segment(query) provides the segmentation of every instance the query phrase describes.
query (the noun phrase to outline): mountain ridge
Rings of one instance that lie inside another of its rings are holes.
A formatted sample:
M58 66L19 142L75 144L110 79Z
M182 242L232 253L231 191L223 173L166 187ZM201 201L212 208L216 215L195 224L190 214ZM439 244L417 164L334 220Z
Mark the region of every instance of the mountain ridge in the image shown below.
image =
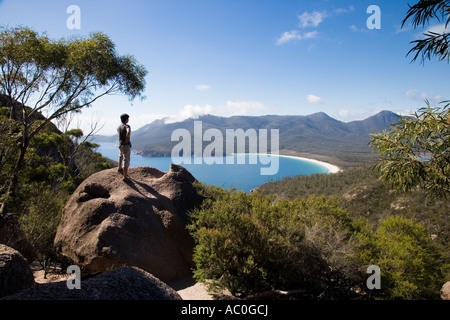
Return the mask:
M226 129L241 129L245 131L249 129L267 129L269 133L271 129L279 129L279 149L285 151L306 154L333 157L346 161L367 162L376 157L369 145L370 139L370 134L387 129L393 124L397 123L400 116L390 111L385 110L365 119L348 122L344 122L333 118L323 112L319 112L308 115L277 115L221 117L207 114L196 119L192 118L173 123L166 123L163 118L143 126L132 133L133 151L142 155L152 157L170 157L172 148L180 142L171 140L171 135L175 129L187 129L193 137L194 128L194 121L202 121L203 132L211 128L218 129L225 136ZM93 139L97 142L115 142L118 137L114 136L97 136ZM203 142L205 146L212 142Z

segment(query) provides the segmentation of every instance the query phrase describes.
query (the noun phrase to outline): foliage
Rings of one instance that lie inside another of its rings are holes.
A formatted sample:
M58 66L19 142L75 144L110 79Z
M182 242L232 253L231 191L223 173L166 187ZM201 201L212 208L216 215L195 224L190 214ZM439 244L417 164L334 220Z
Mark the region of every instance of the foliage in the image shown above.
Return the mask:
M58 255L54 247L53 242L64 204L69 197L69 193L64 191L49 190L48 186L42 183L34 183L26 190L22 190L26 195L28 199L23 204L23 214L19 216L19 222L28 239L34 248L39 260L45 265L52 259L57 259Z
M297 197L290 200L273 195L265 195L260 192L250 194L203 185L202 189L209 198L201 207L192 213L193 220L189 228L197 243L194 254L196 269L194 275L196 279L206 284L213 290L227 289L234 295L242 296L267 290L300 288L308 290L313 297L319 299L342 299L372 297L383 299L438 299L440 286L444 283L444 270L445 258L438 243L431 239L429 232L424 225L408 217L389 215L380 219L372 226L364 216L352 217L339 204L339 200L322 196ZM364 274L368 265L378 265L381 270L382 287L380 291L371 291L366 287Z
M431 19L436 19L440 22L445 22L446 28L450 21L450 1L446 0L420 0L419 2L409 8L407 15L403 21L402 26L403 27L409 19L412 19L412 24L414 28L428 24ZM443 32L442 34L430 31L424 34L425 38L413 41L411 42L416 45L407 53L410 54L415 52L414 61L420 56L422 57L422 62L429 60L434 56L438 57L441 60L450 60L449 43L449 38L450 34Z
M375 150L378 150L382 157L377 165L384 179L402 191L408 191L420 186L431 196L446 197L450 196L450 110L447 106L443 108L432 108L428 104L428 108L422 108L411 117L401 118L399 123L392 126L390 130L374 134L371 143Z
M406 193L393 189L390 185L379 178L379 172L368 166L350 170L345 170L335 174L318 174L307 176L298 176L264 184L258 188L263 194L269 194L281 198L294 199L298 197L308 197L312 195L321 195L338 199L340 206L346 210L349 217L355 220L363 220L374 230L378 228L381 222L389 217L403 216L417 223L423 224L429 237L433 237L433 241L442 256L442 260L437 262L446 278L450 281L450 221L449 217L450 207L450 199L430 199L422 189L416 189Z
M103 33L95 33L86 38L77 38L53 40L26 27L9 28L0 27L0 200L1 204L0 217L3 213L12 212L17 214L22 227L35 249L39 259L45 263L57 256L53 248L53 240L64 203L79 184L89 175L112 166L113 163L94 151L98 146L87 139L92 132L85 137L79 128L60 132L51 121L69 119L72 114L92 105L95 101L105 95L121 93L127 95L131 100L140 96L144 89L147 71L130 55L121 56L117 54L114 43Z
M6 158L16 158L10 168L7 180L7 187L2 194L3 200L0 214L5 212L18 186L19 173L24 167L25 157L32 139L44 131L48 124L69 114L90 106L97 100L105 95L122 93L132 99L140 97L145 87L146 69L130 55L121 56L117 54L114 43L103 33L95 33L86 38L77 38L53 40L26 27L7 28L3 26L0 30L0 95L6 97L7 103L3 103L2 114L7 110L5 117L18 122L19 130L10 130L9 134L18 136L16 141L11 141L8 148L3 148Z
M203 186L212 199L206 201L202 207L193 213L193 222L189 227L198 244L195 249L194 257L197 267L194 277L208 284L210 288L220 289L227 288L232 294L243 296L265 290L303 288L320 295L346 296L354 283L359 281L360 273L353 259L355 252L348 219L344 211L338 207L336 203L323 197L313 197L306 199L297 199L293 201L281 200L275 201L273 197L263 195L259 193L247 194L235 190L227 191L219 188Z
M375 290L374 295L387 299L413 299L424 298L439 299L439 290L443 280L439 265L440 256L437 250L433 245L423 225L403 217L389 217L381 222L379 227L374 231L369 227L361 228L361 232L357 233L360 241L359 259L363 265L377 265L381 269L382 291Z
M75 132L59 133L53 125L48 125L42 133L36 136L31 140L29 150L24 159L24 167L18 177L18 186L14 198L10 203L10 208L19 213L19 222L37 254L38 258L46 268L50 260L57 260L61 262L61 258L54 249L53 241L64 204L78 185L87 177L97 171L112 167L112 163L93 150L94 144L87 144L79 145L69 137ZM8 137L1 134L0 139L6 146ZM5 178L1 177L0 181L5 184ZM83 135L80 129L75 133ZM75 155L74 150L79 150ZM9 122L14 123L14 119ZM7 168L7 164L2 168Z

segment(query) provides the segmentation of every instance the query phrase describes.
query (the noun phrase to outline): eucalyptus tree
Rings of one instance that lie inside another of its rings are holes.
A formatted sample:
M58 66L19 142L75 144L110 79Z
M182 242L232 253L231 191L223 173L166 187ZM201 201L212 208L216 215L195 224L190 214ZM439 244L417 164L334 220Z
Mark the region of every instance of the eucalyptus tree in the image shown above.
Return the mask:
M377 166L383 178L401 190L407 191L421 186L430 196L447 198L450 194L450 106L449 101L443 101L440 106L431 106L429 102L425 101L427 106L420 109L411 116L401 118L400 122L394 125L390 129L373 135L371 144L374 149L379 151L381 158ZM450 22L450 0L420 0L414 5L410 7L404 20L402 26L411 20L411 24L415 28L428 26L433 20L439 22L438 26L425 32L423 39L412 41L413 47L407 54L414 54L412 62L421 57L422 63L435 57L442 61L450 62L449 40L450 34L447 28Z
M118 55L114 42L104 33L94 33L86 37L54 40L27 27L17 27L13 28L1 27L0 32L0 92L7 102L2 108L0 115L0 128L3 124L10 129L7 136L13 137L13 146L3 146L8 155L4 154L1 157L13 162L2 190L2 204L0 214L6 213L8 203L16 191L19 173L23 169L25 157L32 138L44 130L52 121L91 106L99 99L107 95L120 94L127 95L131 101L137 98L144 98L143 94L147 69L131 55Z
M428 106L419 110L409 117L400 117L400 122L394 125L388 130L373 135L371 145L380 152L381 158L377 165L383 179L402 191L408 191L421 186L429 196L447 198L450 194L450 114L448 106L441 108Z

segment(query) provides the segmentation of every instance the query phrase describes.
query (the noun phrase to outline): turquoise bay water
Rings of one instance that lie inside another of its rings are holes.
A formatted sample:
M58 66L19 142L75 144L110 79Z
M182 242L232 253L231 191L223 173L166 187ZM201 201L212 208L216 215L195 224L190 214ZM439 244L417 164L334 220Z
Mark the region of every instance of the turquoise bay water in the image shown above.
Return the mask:
M305 160L286 157L282 156L278 157L279 165L278 173L274 175L261 175L261 168L268 168L270 164L262 164L259 160L257 164L250 164L248 156L244 164L237 164L237 157L243 156L228 156L224 158L223 164L214 164L210 165L206 164L202 161L202 164L194 164L193 159L190 164L179 164L188 170L198 180L207 184L218 186L228 189L233 187L248 193L253 189L267 182L279 180L286 176L304 175L308 175L316 173L330 173L326 167ZM146 157L132 153L131 158L131 167L145 166L154 167L163 172L169 171L173 160L169 157L155 157L157 158ZM98 150L102 155L116 161L118 160L119 152L118 148L115 143L102 143ZM235 157L233 165L227 163L227 157Z

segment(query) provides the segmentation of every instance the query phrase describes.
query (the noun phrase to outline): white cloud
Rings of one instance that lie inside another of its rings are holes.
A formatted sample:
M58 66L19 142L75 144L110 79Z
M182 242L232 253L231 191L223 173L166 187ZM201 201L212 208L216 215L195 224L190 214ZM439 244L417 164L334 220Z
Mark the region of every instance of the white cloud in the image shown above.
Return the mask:
M410 26L404 26L398 25L396 28L395 34L399 34L401 33L408 32L413 28Z
M343 122L348 122L362 120L366 119L382 111L382 109L375 109L364 112L356 112L345 109L340 109L338 112L338 120L345 121Z
M422 31L418 32L414 35L415 39L422 39L424 38L424 34L431 33L429 32L439 34L450 33L450 25L446 27L446 24L444 23L436 25L434 25L429 27L424 31Z
M337 9L330 13L325 11L320 12L318 11L308 12L306 11L297 16L299 20L297 29L290 31L283 32L281 36L276 40L277 46L291 41L302 40L314 38L318 35L318 31L314 31L301 33L299 29L312 28L317 28L325 19L334 15L337 15L345 13L349 13L355 10L354 6L350 6L347 8L341 8Z
M240 115L249 115L256 116L270 114L270 108L258 101L231 101L231 100L220 106L214 108L211 104L201 105L186 105L176 112L171 114L153 113L142 113L140 114L130 113L130 124L134 132L145 125L149 124L157 120L164 120L166 124L180 122L189 119L195 119L208 114L219 116L228 117ZM87 110L79 115L74 120L70 129L80 127L85 133L89 132L89 125L94 122L99 122L99 128L103 126L102 130L97 134L108 135L114 135L120 122L118 115L104 114L95 115Z
M186 105L180 110L176 116L172 116L166 117L166 123L171 123L180 122L192 118L196 119L204 115L209 114L219 116L228 117L240 115L260 115L267 114L270 108L264 105L263 103L255 101L227 101L225 105L214 107L208 104L203 106L197 105Z
M150 123L155 122L153 121L162 119L170 117L166 114L162 114L151 113L147 114L141 114L135 117L130 117L130 122L132 119L133 123L133 127L137 129L138 128Z
M323 99L317 96L310 94L308 95L307 96L307 100L309 103L318 104L322 104L324 103Z
M316 37L318 33L317 31L305 32L307 33L300 34L298 30L292 30L294 31L284 32L281 36L277 41L277 45L281 45L288 42L296 40L300 40L311 39Z
M302 29L307 28L317 28L329 14L322 12L315 11L311 13L305 12L298 16L299 21L298 28ZM275 44L280 45L284 44L288 42L310 39L317 37L318 33L316 30L307 32L302 32L298 29L296 29L291 31L283 32L281 36L277 40Z
M345 109L341 109L338 111L338 115L342 118L345 119L349 117L350 113L350 111Z
M348 8L339 8L334 11L336 14L349 13L354 11L355 9L354 7L350 5Z
M195 85L195 89L196 89L200 91L206 91L210 89L211 87L208 85L204 84L200 84L196 86Z
M371 32L370 28L369 30L365 24L363 27L359 27L355 25L351 25L350 24L349 29L354 32L366 33L370 33Z
M347 122L363 120L375 115L382 111L387 109L385 109L376 108L363 112L356 112L346 109L339 109L337 113L336 119L341 120L339 121ZM395 111L393 110L392 112L402 115L410 114L410 111L403 110L399 111Z
M427 100L432 104L438 104L446 100L446 98L440 94L430 95L426 92L420 92L416 89L409 89L404 94L406 98L424 103L425 100Z
M238 115L260 115L267 112L271 109L263 104L263 103L255 101L227 101L226 105L218 108L216 114L222 116L226 116L226 117Z
M301 40L303 37L300 35L298 30L292 30L294 31L284 32L277 41L278 46L279 45L295 40Z
M418 94L416 89L410 89L405 92L405 96L409 99L411 99L416 100L418 98Z
M98 123L97 129L100 131L96 134L105 135L113 135L117 133L117 128L120 123L119 113L118 115L104 114L95 114L87 111L91 110L83 110L83 112L76 116L69 129L79 128L82 129L85 134L89 133L91 129L91 125ZM135 131L143 126L153 122L160 119L169 118L170 116L166 114L149 113L145 114L140 114L138 115L130 112L130 124L133 131Z
M450 27L446 26L446 24L444 23L441 24L432 26L427 29L426 33L430 32L440 34L442 34L450 32Z
M201 105L185 105L178 113L176 116L171 116L166 119L166 123L172 123L184 121L184 120L192 118L196 119L203 115L210 114L212 113L213 109L211 105L199 106Z
M318 32L316 31L310 31L312 32L308 32L303 35L303 39L308 39L315 38L317 36Z
M299 22L299 27L301 28L314 27L314 28L318 27L320 23L322 23L325 18L328 17L328 13L315 11L311 13L307 12L305 12L298 16Z

